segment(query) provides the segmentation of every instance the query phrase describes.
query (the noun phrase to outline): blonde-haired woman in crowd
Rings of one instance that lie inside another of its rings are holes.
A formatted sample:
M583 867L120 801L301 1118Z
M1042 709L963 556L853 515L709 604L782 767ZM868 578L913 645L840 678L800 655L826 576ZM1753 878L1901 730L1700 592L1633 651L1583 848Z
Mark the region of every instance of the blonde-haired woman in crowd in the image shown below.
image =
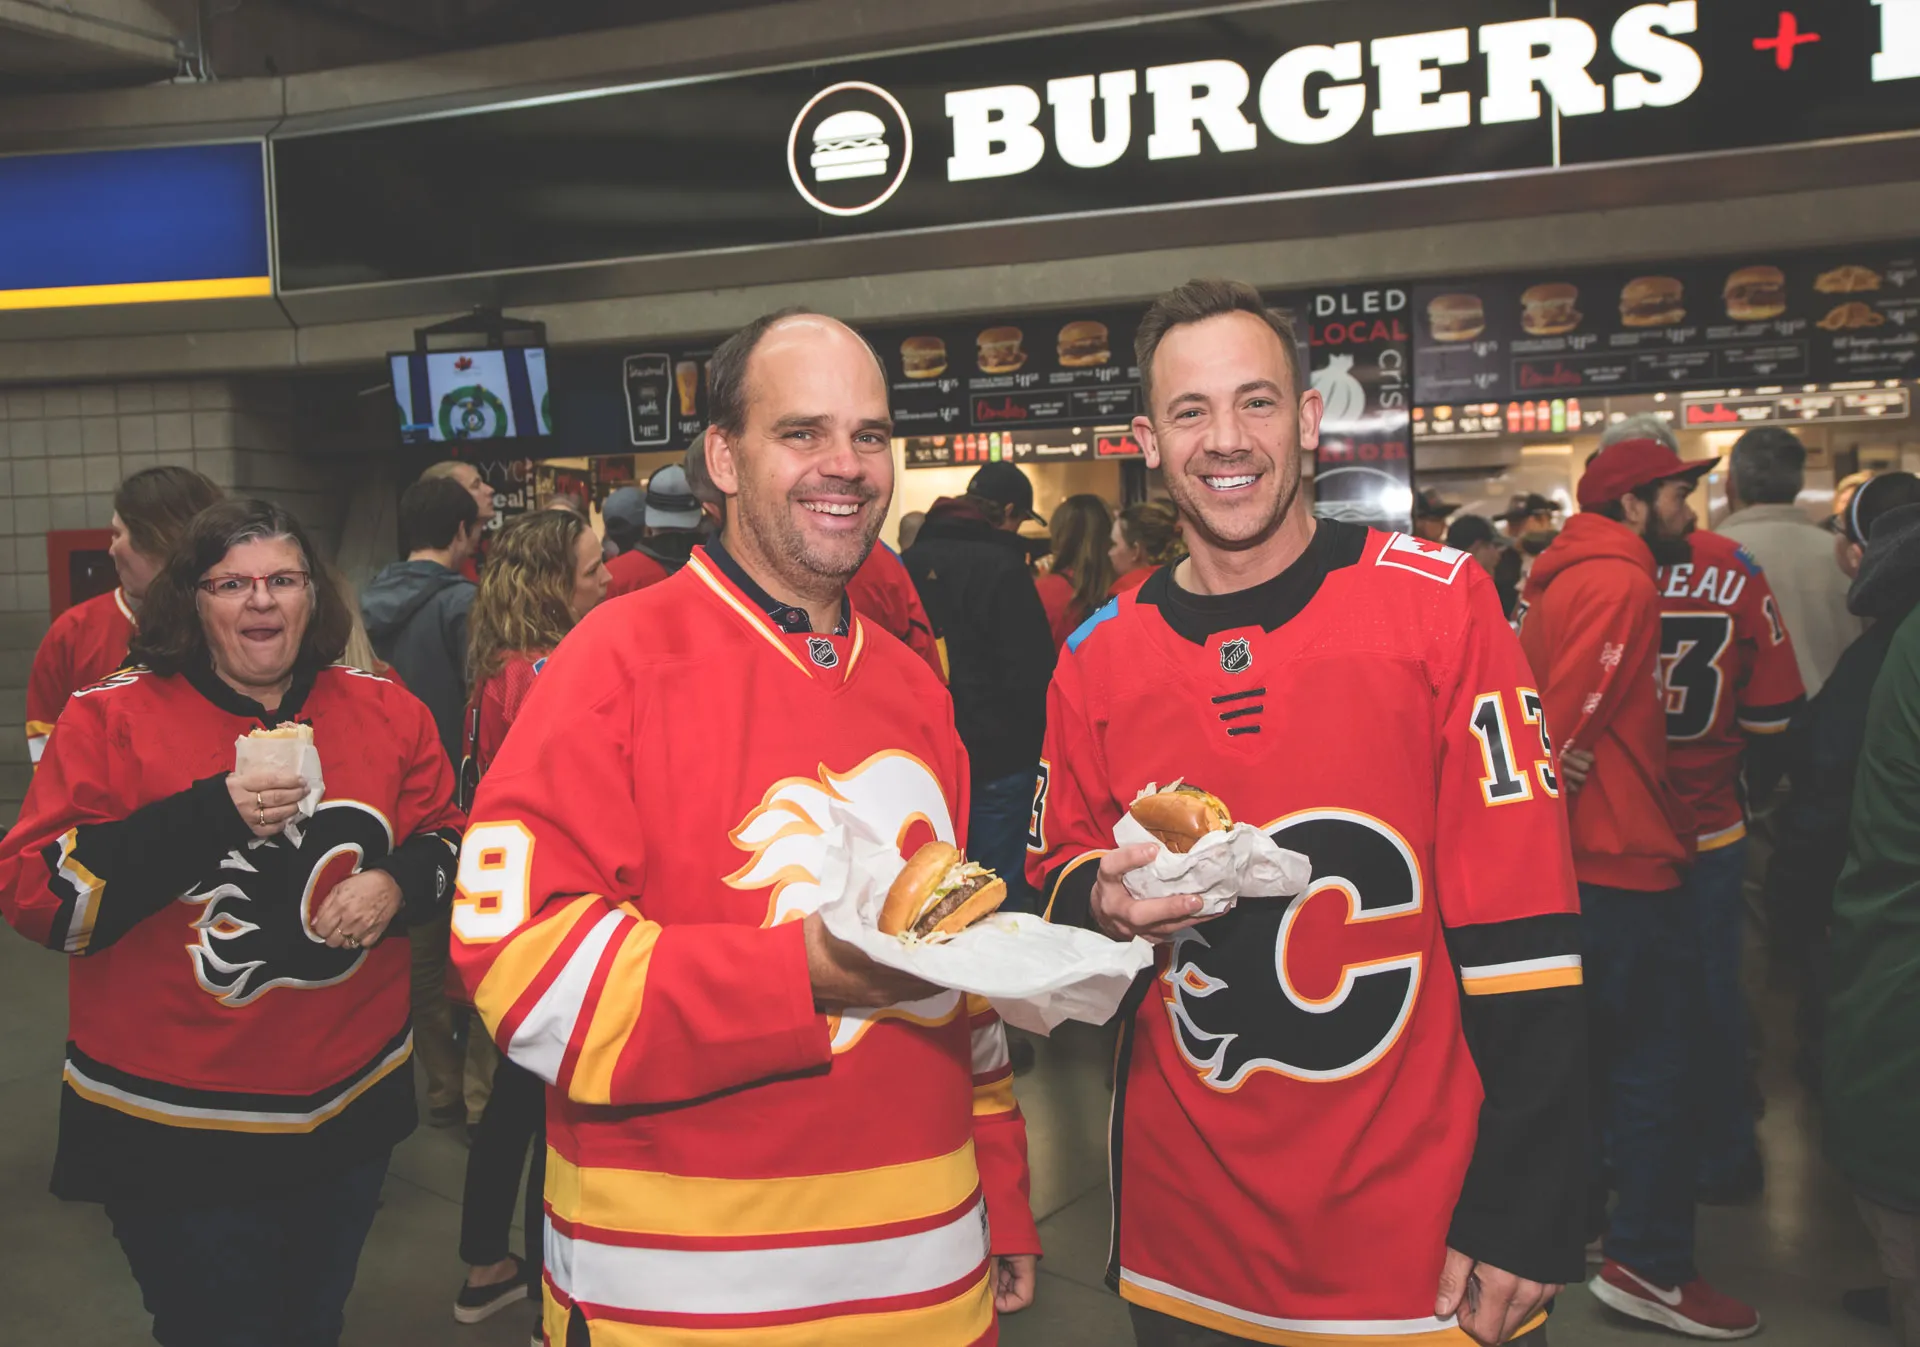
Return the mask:
M470 700L461 787L466 804L534 686L546 658L567 633L606 596L608 580L599 539L579 513L547 509L512 520L496 534L468 619ZM544 1163L542 1082L531 1073L502 1057L470 1151L465 1178L460 1253L470 1270L454 1304L456 1320L475 1323L525 1296L540 1297ZM523 1211L527 1258L515 1258L507 1248L521 1169L531 1144L533 1152Z
M1123 511L1113 525L1109 556L1118 578L1114 580L1110 593L1115 596L1139 587L1156 568L1179 562L1186 554L1178 513L1172 505L1162 500L1136 503Z
M1036 583L1057 647L1063 646L1070 635L1106 600L1115 575L1109 551L1114 518L1106 501L1097 495L1079 494L1064 499L1051 517L1051 567Z

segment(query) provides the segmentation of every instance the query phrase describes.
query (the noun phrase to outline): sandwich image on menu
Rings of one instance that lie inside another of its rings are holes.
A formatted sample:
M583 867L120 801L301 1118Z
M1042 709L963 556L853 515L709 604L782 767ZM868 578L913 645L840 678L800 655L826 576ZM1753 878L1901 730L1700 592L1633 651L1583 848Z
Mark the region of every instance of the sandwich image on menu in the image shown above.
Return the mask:
M1736 270L1727 277L1724 294L1728 317L1735 322L1754 322L1767 320L1783 315L1787 306L1786 279L1781 269L1773 266L1750 266Z
M1852 301L1834 307L1817 325L1826 331L1839 331L1881 326L1887 321L1885 316L1864 302Z
M1018 327L1000 326L981 331L977 337L977 364L982 373L990 375L1010 374L1018 370L1026 363L1027 355L1023 347L1023 332Z
M1867 267L1856 265L1844 265L1820 274L1815 283L1815 289L1821 293L1830 294L1850 294L1876 291L1881 288L1883 278L1879 273Z
M1567 283L1545 283L1530 287L1522 295L1522 324L1527 333L1538 336L1555 336L1572 332L1578 328L1583 318L1581 311L1576 307L1579 294L1577 287Z
M1058 362L1062 368L1092 367L1107 364L1110 358L1108 329L1103 323L1090 321L1069 322L1060 330L1057 340Z
M1684 287L1678 279L1666 276L1645 276L1633 279L1623 288L1620 304L1622 326L1637 328L1662 327L1679 324L1685 320Z
M1428 303L1429 329L1434 340L1442 342L1460 342L1472 340L1484 331L1486 322L1483 302L1477 295L1462 293L1451 293L1437 296Z
M915 336L902 341L901 350L903 373L907 379L934 379L946 371L948 361L946 345L942 339L934 336Z

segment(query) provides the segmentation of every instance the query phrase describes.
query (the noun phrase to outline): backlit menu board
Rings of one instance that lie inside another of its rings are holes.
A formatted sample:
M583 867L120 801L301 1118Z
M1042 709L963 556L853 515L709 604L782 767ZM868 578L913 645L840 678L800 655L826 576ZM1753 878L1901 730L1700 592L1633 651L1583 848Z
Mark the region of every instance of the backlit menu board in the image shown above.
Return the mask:
M864 332L887 369L896 435L917 437L1128 422L1143 409L1139 372L1131 351L1140 310L1089 309L978 318Z
M1588 396L1702 387L1920 377L1920 245L1899 243L1800 255L1763 255L1710 262L1488 278L1416 287L1413 301L1415 395L1421 405L1480 403L1511 398Z
M626 400L630 443L635 448L654 450L683 450L703 435L708 415L708 366L714 346L707 344L695 349L647 351L623 357L622 377Z

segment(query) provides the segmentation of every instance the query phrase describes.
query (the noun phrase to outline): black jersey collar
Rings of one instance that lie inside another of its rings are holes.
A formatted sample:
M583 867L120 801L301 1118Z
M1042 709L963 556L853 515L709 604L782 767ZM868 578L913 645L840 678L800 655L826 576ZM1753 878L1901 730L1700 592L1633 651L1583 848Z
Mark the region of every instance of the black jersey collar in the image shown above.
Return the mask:
M1170 628L1185 640L1201 645L1217 632L1253 626L1272 632L1296 616L1311 602L1328 572L1356 564L1364 552L1368 531L1362 526L1322 518L1302 555L1278 576L1244 590L1222 595L1201 595L1184 590L1173 582L1173 567L1158 568L1140 587L1137 602L1156 607Z
M801 608L785 604L773 597L751 578L716 537L703 545L705 552L727 579L780 630L789 634L807 634L813 631L809 614ZM849 635L853 605L843 591L839 620L832 634L842 637Z
M208 660L203 658L183 669L183 675L191 686L215 706L231 714L257 720L269 728L296 719L314 685L319 668L301 662L295 665L290 686L276 710L269 710L257 701L240 693L217 676Z

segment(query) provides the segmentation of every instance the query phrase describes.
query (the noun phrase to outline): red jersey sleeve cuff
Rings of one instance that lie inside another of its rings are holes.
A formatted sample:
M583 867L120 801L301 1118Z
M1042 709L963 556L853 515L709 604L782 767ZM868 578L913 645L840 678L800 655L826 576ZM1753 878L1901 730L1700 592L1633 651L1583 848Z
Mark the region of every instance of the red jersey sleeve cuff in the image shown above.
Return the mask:
M1030 1183L1024 1122L1018 1111L977 1118L974 1129L976 1160L990 1227L990 1252L996 1256L1042 1253L1041 1244L1030 1204Z

